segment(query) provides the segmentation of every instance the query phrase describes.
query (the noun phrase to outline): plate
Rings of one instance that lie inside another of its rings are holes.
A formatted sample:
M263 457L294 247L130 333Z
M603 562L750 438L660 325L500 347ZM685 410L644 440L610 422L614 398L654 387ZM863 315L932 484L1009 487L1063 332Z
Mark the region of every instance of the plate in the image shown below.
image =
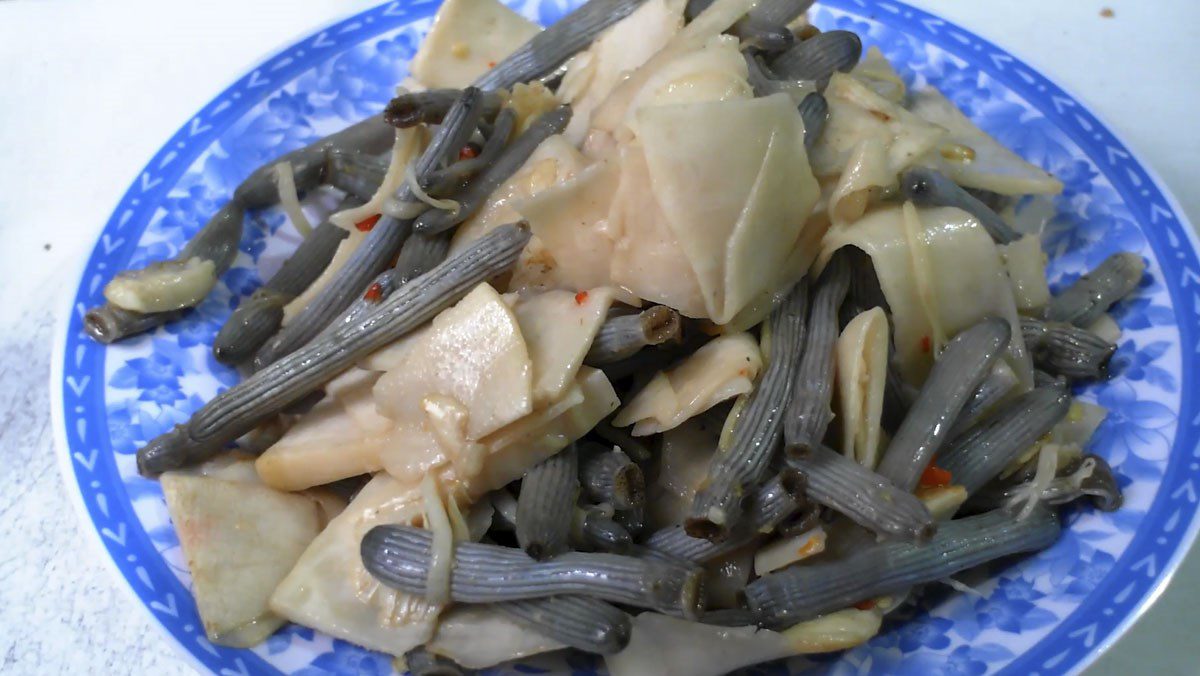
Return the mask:
M1117 513L1068 510L1063 538L1033 558L991 569L989 576L973 581L977 595L933 588L867 644L841 654L750 668L746 674L826 673L833 674L1045 674L1078 672L1119 636L1161 590L1197 533L1196 505L1200 482L1200 370L1200 265L1195 234L1161 184L1084 105L1013 56L956 25L898 2L827 0L813 11L818 27L852 29L896 64L909 85L934 84L1000 142L1060 177L1065 186L1045 235L1055 288L1069 282L1116 250L1136 250L1150 261L1141 290L1114 311L1123 331L1110 382L1085 388L1080 397L1109 408L1110 415L1093 440L1092 450L1110 460L1126 492L1125 506ZM254 166L381 109L405 73L439 3L403 0L363 12L296 42L256 67L187 121L137 176L105 225L81 275L57 348L52 382L57 435L68 487L116 569L151 616L200 668L217 673L389 673L391 658L291 625L251 651L214 646L206 640L189 588L190 578L158 484L137 476L134 452L145 442L174 425L239 377L213 360L208 348L230 308L260 284L298 241L277 209L249 215L236 263L207 300L185 320L109 348L91 342L81 330L84 309L102 302L102 287L115 271L175 255ZM494 673L598 673L603 661L574 654L503 667ZM580 0L528 0L512 6L542 24L556 21Z

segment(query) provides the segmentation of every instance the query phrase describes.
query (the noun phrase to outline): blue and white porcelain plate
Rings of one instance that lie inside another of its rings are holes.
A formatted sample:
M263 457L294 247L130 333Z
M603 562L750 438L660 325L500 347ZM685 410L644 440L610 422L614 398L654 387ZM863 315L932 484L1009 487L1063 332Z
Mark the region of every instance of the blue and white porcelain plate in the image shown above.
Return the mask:
M1074 98L1006 52L950 23L895 1L826 0L813 13L817 26L848 28L882 49L911 85L929 83L939 88L985 130L1022 156L1056 174L1066 186L1044 239L1053 261L1052 280L1060 287L1116 250L1136 250L1150 262L1141 290L1114 311L1124 333L1114 363L1115 378L1081 394L1111 411L1091 445L1118 473L1127 500L1119 512L1070 511L1062 539L1042 554L991 571L972 595L933 589L868 643L842 654L749 668L745 674L1052 674L1078 672L1127 628L1165 583L1197 533L1196 505L1200 482L1200 263L1196 236L1169 195L1114 135ZM380 110L401 81L438 5L437 0L401 1L371 9L294 43L254 69L188 120L137 176L105 226L84 268L56 355L53 404L67 481L113 563L153 618L201 668L220 673L374 674L391 672L391 658L291 625L251 651L217 647L205 640L178 542L157 483L137 476L134 454L138 446L185 419L199 406L239 378L211 358L209 345L233 306L272 273L297 241L277 209L249 215L237 261L211 296L183 321L111 347L91 343L82 330L84 309L102 303L101 288L115 271L175 255L249 171L263 162ZM496 674L602 673L602 661L573 655L491 670ZM543 24L555 21L580 0L513 0L514 8Z

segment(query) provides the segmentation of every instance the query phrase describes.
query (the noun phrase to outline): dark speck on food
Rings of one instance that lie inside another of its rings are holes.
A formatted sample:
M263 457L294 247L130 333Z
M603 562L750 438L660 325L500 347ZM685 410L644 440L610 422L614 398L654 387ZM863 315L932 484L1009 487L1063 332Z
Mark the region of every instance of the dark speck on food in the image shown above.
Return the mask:
M51 250L51 245L50 243L46 243L43 248L47 251Z

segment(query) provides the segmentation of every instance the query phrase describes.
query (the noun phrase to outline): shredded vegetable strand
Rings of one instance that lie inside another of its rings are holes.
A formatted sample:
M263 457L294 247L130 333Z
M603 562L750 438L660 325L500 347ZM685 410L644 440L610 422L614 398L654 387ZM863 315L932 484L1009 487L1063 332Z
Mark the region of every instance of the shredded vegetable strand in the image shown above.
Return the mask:
M413 164L410 164L406 167L404 176L405 180L404 186L410 191L415 198L435 209L440 209L449 212L456 216L461 207L460 203L452 199L438 199L428 194L421 186L415 174L415 168Z
M309 237L314 229L303 212L300 203L295 182L293 168L290 162L284 161L275 165L275 176L279 192L280 204L295 229L304 237Z
M432 532L431 556L426 584L426 597L429 602L436 605L444 605L450 601L450 572L453 564L454 540L449 517L437 487L437 481L432 474L427 474L421 484L426 529Z

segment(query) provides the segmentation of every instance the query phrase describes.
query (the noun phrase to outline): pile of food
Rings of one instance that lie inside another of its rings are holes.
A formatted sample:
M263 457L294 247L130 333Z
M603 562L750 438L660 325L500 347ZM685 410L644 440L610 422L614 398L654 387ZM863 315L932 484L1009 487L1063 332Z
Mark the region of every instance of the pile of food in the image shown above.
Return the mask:
M565 647L604 655L612 674L716 674L761 661L848 648L870 639L915 589L1000 557L1043 549L1059 537L1058 505L1083 498L1108 511L1122 500L1109 465L1083 449L1106 412L1071 398L1072 382L1104 377L1119 331L1106 310L1136 287L1144 270L1138 255L1118 253L1055 296L1048 288L1038 226L1016 216L1017 200L1060 192L1060 182L997 144L933 88L910 91L888 62L849 31L819 32L805 20L806 0L592 0L543 32L494 0L446 0L397 97L378 115L258 169L176 258L115 277L86 321L93 337L106 343L177 319L203 299L235 258L245 211L280 204L305 238L276 274L237 307L212 346L217 360L243 368L246 378L138 452L138 470L161 481L210 640L231 646L253 646L289 620L400 658L416 673L453 673ZM300 199L333 191L342 205L312 228Z

